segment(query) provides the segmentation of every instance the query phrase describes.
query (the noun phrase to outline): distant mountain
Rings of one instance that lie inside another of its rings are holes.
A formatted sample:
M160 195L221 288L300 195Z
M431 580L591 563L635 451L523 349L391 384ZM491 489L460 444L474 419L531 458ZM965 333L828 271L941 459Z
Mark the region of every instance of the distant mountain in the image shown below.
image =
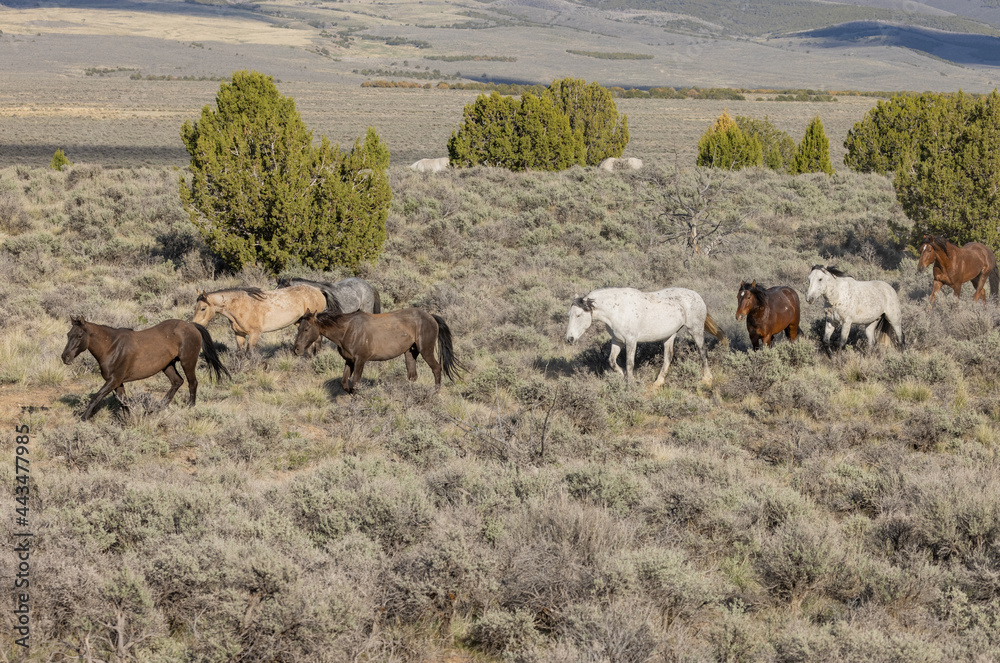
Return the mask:
M898 2L894 0L858 0L840 3L805 0L758 0L751 2L733 2L729 0L572 0L578 5L608 10L619 10L633 12L659 12L679 14L717 25L723 35L742 37L765 37L818 29L840 24L859 21L877 21L956 32L993 35L1000 34L996 26L984 23L990 12L980 12L981 17L977 20L947 8L953 4L958 9L989 3L1000 5L1000 0L980 0L976 2ZM1000 26L1000 8L996 14Z

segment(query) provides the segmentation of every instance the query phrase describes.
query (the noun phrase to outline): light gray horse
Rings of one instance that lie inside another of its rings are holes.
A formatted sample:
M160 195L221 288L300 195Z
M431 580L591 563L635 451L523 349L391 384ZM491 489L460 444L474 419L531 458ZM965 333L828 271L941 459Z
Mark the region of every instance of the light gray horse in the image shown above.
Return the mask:
M368 282L363 279L355 277L350 277L332 284L297 278L279 280L278 287L282 288L298 284L310 285L321 290L326 298L326 310L335 314L345 314L360 310L370 313L381 313L380 295L376 289ZM318 313L323 311L312 311Z
M634 157L626 158L619 158L609 157L601 162L598 168L610 172L617 170L640 170L643 166L643 162L639 159Z
M837 321L842 325L837 349L842 349L846 343L852 324L866 324L866 335L870 349L874 347L876 332L883 338L890 338L898 349L905 347L901 324L901 309L896 291L885 281L857 281L834 267L816 265L810 272L806 300L811 303L821 295L828 303L824 341L828 348Z
M664 341L664 364L653 386L657 388L662 385L673 356L673 347L676 334L685 326L699 349L703 364L703 382L710 385L712 378L704 342L705 329L721 340L725 337L709 314L702 298L694 291L682 288L669 288L647 293L631 288L601 288L575 299L570 307L566 341L573 344L596 321L605 324L612 338L609 366L622 375L617 358L623 346L626 350L626 377L632 379L637 342Z
M442 157L440 158L427 158L421 159L411 164L410 169L420 172L440 172L445 170L449 167L450 157Z

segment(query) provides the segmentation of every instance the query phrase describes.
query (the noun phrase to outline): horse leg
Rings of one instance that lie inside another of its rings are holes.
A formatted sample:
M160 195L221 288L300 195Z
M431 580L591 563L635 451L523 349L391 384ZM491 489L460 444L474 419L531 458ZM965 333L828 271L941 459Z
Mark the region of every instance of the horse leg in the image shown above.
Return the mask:
M767 333L761 339L764 345L769 348L773 346L773 341L774 335L771 333Z
M430 342L424 343L424 346L419 353L431 369L434 377L436 391L439 390L441 385L442 365L438 358L434 355L435 344L435 340L431 339Z
M199 351L195 351L193 356L181 360L181 366L188 381L189 395L188 407L195 406L198 383L196 370Z
M83 415L82 420L87 421L93 414L100 402L113 391L118 389L122 384L122 382L113 377L108 379L94 397Z
M985 305L986 301L986 294L985 290L986 284L986 275L982 272L972 279L972 283L975 289L973 301L982 300Z
M943 285L942 282L935 280L932 285L932 291L929 298L928 306L928 310L931 310L935 299L937 294Z
M829 349L835 327L832 321L828 317L825 322L825 329L824 333L823 342L824 346Z
M404 358L407 370L407 374L408 380L412 382L417 380L417 376L416 359L419 354L419 351L414 344L408 351L404 353Z
M634 371L635 356L637 343L635 340L626 340L626 376L628 380L634 379L633 371Z
M247 354L249 355L255 348L261 334L261 331L251 331L247 337Z
M798 329L798 324L794 323L789 324L784 331L789 341L795 341L798 335L799 327Z
M130 407L127 403L127 396L123 385L121 385L115 389L115 393L118 400L122 409L126 413L130 413Z
M952 286L955 294L956 300L960 299L962 289L963 285L962 283L956 283L956 284Z
M347 360L345 357L345 366L344 375L342 381L342 388L347 393L352 393L350 378L354 370L355 365L353 360Z
M755 329L748 329L749 334L752 346L755 351L760 349L761 341L761 337Z
M851 326L854 323L849 319L842 320L842 325L840 335L838 350L843 350L846 344L850 334Z
M307 350L308 355L314 357L319 353L322 347L323 340L323 336L321 334Z
M623 346L613 339L609 357L609 367L616 371L620 374L625 375L618 363L617 358Z
M868 344L868 351L870 352L874 350L876 346L875 334L880 321L880 317L867 326L865 331Z
M177 391L183 383L183 379L179 374L176 368L176 362L172 362L163 369L163 372L171 383L171 387L160 403L160 407L166 407L172 400Z
M701 357L703 365L703 372L702 383L709 386L712 384L713 376L709 364L707 354L707 350L704 338L704 328L702 325L697 333L689 327L688 330L694 341Z
M653 389L658 388L664 384L666 375L673 357L674 349L675 334L667 339L664 343L664 362L660 372L656 380L653 384Z
M236 334L235 337L237 346L239 351L246 352L246 337L240 334Z
M349 387L348 392L353 393L355 384L359 383L362 375L365 362L365 360L360 358L355 360L351 377L348 384Z

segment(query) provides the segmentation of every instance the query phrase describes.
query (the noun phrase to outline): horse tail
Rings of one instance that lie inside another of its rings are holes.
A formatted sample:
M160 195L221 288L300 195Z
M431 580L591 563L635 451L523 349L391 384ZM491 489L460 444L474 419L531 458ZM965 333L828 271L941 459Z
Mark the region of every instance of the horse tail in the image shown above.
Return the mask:
M373 313L376 314L381 313L382 308L380 295L378 290L373 286L372 288L374 300L373 305ZM994 286L994 294L996 293L996 289Z
M997 300L1000 300L1000 267L995 263L992 270L989 274L989 280L992 297Z
M899 330L898 339L895 333L896 330L885 314L883 313L876 326L876 333L879 337L880 342L887 344L887 339L897 350L901 350L905 349L905 338L901 329Z
M217 381L220 380L223 373L227 378L231 378L230 372L222 363L215 348L215 345L208 331L204 326L194 323L194 325L202 336L202 348L206 362L214 373Z
M708 332L715 336L718 340L722 341L726 339L725 335L710 315L706 312L704 327Z
M466 369L454 356L453 344L451 332L444 319L437 315L432 315L438 325L438 348L441 359L441 364L446 375L453 381L461 378L461 373Z

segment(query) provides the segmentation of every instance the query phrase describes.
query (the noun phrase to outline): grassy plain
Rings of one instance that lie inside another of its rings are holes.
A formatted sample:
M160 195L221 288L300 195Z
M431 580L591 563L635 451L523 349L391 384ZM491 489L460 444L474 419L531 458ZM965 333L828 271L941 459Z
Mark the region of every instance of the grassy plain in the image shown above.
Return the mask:
M130 80L125 74L113 77L83 76L45 84L29 80L28 75L10 79L16 83L5 91L0 126L0 164L47 165L56 149L62 148L71 160L115 166L162 165L186 166L190 160L180 140L179 128L186 119L197 120L204 105L213 105L219 82ZM373 125L390 148L393 163L408 164L420 158L444 156L449 135L461 123L463 106L475 99L476 91L381 89L284 81L278 86L283 94L293 97L303 118L316 137L322 134L346 147ZM626 153L652 163L673 165L675 150L684 166L693 162L699 137L723 111L761 118L766 116L799 141L809 121L819 113L830 139L834 165L842 164L844 136L876 101L869 97L839 97L837 102L814 103L757 101L758 95L749 95L748 102L639 99L619 99L618 108L629 116L632 139Z
M985 661L1000 656L998 449L1000 341L996 300L984 307L942 297L933 313L924 308L930 284L898 239L908 227L886 178L848 174L788 177L761 170L735 176L715 212L750 222L707 258L663 240L672 228L663 193L673 175L655 166L629 175L577 168L553 175L477 169L430 175L392 167L394 199L385 254L361 273L379 288L387 309L415 303L449 321L468 375L435 395L426 366L411 386L401 360L371 365L356 396L340 391L341 359L329 349L311 361L290 355L291 329L266 336L258 358L238 358L227 325L210 327L235 378L221 384L203 379L196 408L150 409L167 385L161 376L128 388L136 414L125 418L113 400L85 425L76 418L102 380L88 356L66 367L58 360L71 312L105 324L141 327L191 314L197 289L274 284L263 272L220 273L179 208L173 168L108 169L82 164L61 173L22 166L0 169L0 378L5 419L30 425L32 437L33 659L375 661ZM755 354L733 312L739 278L803 287L809 264L835 261L859 277L893 282L903 302L907 351L849 349L830 360L819 350L822 305L804 305L804 339ZM657 288L670 284L699 290L729 340L709 350L716 383L705 389L693 345L682 338L665 388L649 391L663 355L659 343L640 347L636 382L628 384L605 369L608 335L595 327L574 347L562 342L569 298L605 284ZM13 457L13 435L0 448ZM296 273L330 280L345 275Z

